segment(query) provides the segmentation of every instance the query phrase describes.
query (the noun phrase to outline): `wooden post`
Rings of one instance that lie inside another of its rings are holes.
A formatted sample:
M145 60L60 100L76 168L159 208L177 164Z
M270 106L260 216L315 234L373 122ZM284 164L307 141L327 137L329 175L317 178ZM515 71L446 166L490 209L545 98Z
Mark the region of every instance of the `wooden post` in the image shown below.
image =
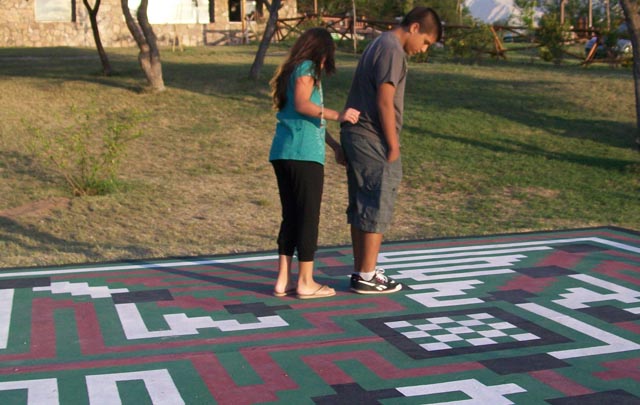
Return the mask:
M490 30L493 36L494 40L494 45L496 56L496 57L500 57L506 60L506 55L504 46L503 46L501 41L495 30L494 26L490 26Z
M245 1L247 0L240 0L240 4L241 22L241 26L242 44L246 44L247 40L246 26L245 11Z
M352 19L353 17L352 24L352 28L353 46L353 50L354 54L357 53L357 48L356 27L356 9L355 0L352 0L352 12L353 14Z
M583 64L587 64L593 62L594 59L596 54L599 43L599 40L596 40L594 44L590 50L583 63Z

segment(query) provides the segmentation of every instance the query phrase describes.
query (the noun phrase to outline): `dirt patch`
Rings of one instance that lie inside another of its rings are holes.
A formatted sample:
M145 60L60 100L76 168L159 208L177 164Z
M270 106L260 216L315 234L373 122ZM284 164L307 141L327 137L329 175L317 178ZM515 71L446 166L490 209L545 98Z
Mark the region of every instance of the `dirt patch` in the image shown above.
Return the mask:
M541 187L527 187L525 188L521 188L522 191L531 195L551 199L558 198L561 192L558 190L549 189Z
M53 197L43 200L33 202L17 207L0 211L0 217L4 217L14 219L25 216L36 217L45 217L54 209L68 208L70 204L70 199L63 197Z

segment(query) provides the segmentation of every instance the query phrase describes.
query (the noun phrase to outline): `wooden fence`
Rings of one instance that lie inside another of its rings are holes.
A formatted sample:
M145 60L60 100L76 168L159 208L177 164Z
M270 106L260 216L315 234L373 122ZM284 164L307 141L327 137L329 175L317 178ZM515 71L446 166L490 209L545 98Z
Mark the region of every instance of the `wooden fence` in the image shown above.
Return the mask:
M371 20L364 17L354 17L346 13L332 16L313 14L304 14L298 17L278 19L275 36L275 40L279 42L292 35L301 34L310 24L323 26L341 40L353 40L355 50L355 41L359 39L371 39L392 28L397 22L389 21ZM536 41L535 35L529 35L526 27L516 26L494 25L489 27L493 38L491 44L483 52L498 58L506 59L509 52L515 52L537 48L542 45ZM565 55L582 61L583 66L593 63L608 63L614 65L618 65L626 61L622 56L609 55L605 58L596 59L596 52L598 45L597 40L593 47L587 52L580 54L564 51ZM584 42L593 35L600 36L596 30L574 29L567 33L567 42ZM471 29L473 27L462 25L445 25L445 36L454 37L459 31ZM505 47L504 41L522 43L522 45Z

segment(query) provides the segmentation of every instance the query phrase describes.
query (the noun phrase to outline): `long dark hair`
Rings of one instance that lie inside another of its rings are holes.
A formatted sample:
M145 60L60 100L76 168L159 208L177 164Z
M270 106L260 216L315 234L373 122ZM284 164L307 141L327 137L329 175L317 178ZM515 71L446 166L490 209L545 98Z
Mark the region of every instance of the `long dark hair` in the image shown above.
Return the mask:
M327 75L335 73L335 45L330 33L324 28L316 27L307 30L298 38L291 49L287 58L279 67L270 82L272 93L273 105L277 110L281 110L284 106L287 100L286 95L290 77L297 65L306 60L312 61L314 68L314 79L316 83L320 79L323 72Z

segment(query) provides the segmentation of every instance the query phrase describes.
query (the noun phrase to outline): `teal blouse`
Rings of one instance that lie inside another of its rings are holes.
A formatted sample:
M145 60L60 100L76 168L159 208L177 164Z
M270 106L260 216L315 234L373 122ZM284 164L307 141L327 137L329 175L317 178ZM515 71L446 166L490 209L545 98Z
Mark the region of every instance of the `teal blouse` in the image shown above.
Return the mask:
M317 162L321 164L325 164L325 126L321 119L302 115L295 110L294 101L294 91L296 79L303 76L315 76L313 61L305 60L296 67L289 80L287 91L287 100L283 108L276 114L277 124L269 155L269 160L296 160ZM322 88L320 82L318 86L314 86L310 100L321 107L323 103Z

